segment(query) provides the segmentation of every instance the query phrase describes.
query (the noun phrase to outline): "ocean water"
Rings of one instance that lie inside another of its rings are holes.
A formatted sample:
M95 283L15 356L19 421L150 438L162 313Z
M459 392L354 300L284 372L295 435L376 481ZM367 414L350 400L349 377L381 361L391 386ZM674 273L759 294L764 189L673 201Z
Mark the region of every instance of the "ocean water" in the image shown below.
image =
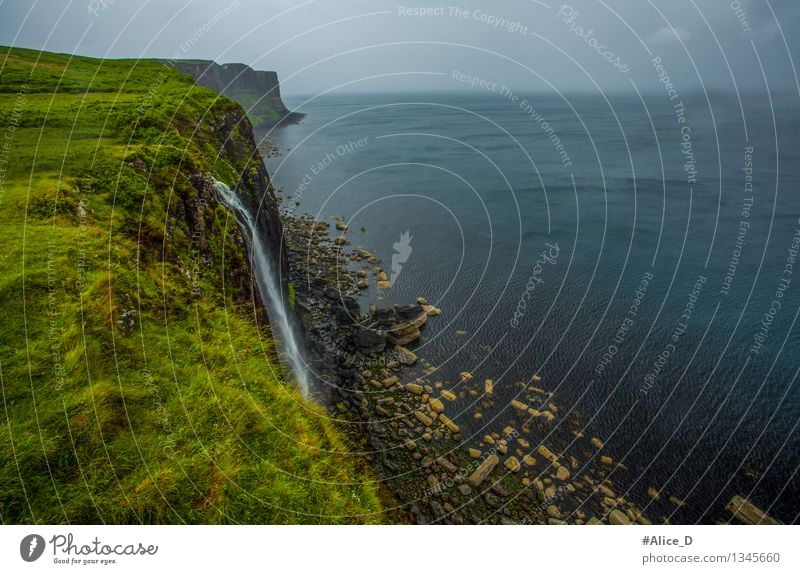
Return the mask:
M494 380L502 405L479 421L472 420L472 406L458 416L470 444L504 426L520 382L537 373L562 409L579 413L587 435L604 439L606 453L626 466L611 476L619 492L647 507L650 517L684 523L729 520L724 507L733 494L744 494L783 522L797 522L800 509L800 383L797 378L800 361L800 261L793 258L800 236L800 110L797 100L717 95L684 98L685 109L677 111L663 95L622 98L519 95L515 102L496 94L338 95L287 99L288 107L308 114L303 123L270 134L282 153L267 162L286 209L322 218L345 217L354 243L378 255L394 281L390 290L369 289L363 304L407 303L422 294L444 314L429 321L415 351L439 367L430 378L456 388L461 370ZM682 507L646 496L650 486L687 501ZM548 441L569 450L571 434L557 427Z

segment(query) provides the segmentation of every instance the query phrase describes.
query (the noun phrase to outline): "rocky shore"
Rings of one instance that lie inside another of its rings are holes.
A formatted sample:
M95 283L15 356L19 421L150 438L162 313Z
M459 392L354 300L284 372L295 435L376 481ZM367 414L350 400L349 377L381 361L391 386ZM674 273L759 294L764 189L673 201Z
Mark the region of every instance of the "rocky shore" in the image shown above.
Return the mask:
M380 260L363 248L351 246L346 225L284 213L284 228L294 302L302 321L315 380L316 398L359 437L375 473L383 479L409 522L457 524L598 524L651 524L638 506L618 493L608 475L625 469L604 452L604 444L599 438L582 436L580 416L564 414L535 373L528 381L516 381L519 391L503 429L483 436L467 436L458 420L483 418L481 410L495 407L494 380L463 371L457 381L438 380L436 367L413 351L414 343L423 336L425 325L443 312L422 298L401 306L362 309L360 293L369 288L389 288ZM548 438L556 425L572 432L570 452L582 452L583 456L562 456Z
M369 289L390 289L390 284L377 256L351 244L348 227L340 219L328 222L284 212L283 220L292 302L301 319L314 378L315 398L355 437L372 469L394 496L401 521L419 524L636 524L669 523L670 513L686 504L678 496L642 484L639 502L614 483L628 468L607 452L603 439L583 435L584 424L581 415L558 405L539 374L515 383L515 398L507 405L499 404L497 385L489 373L461 372L457 380L443 380L434 364L414 352L415 345L424 335L425 325L443 313L421 296L408 304L386 307L366 306L361 295ZM770 524L776 521L744 497L734 496L725 508L736 522ZM461 428L465 420L481 421L499 411L505 413L502 422L492 421L497 431L472 435Z

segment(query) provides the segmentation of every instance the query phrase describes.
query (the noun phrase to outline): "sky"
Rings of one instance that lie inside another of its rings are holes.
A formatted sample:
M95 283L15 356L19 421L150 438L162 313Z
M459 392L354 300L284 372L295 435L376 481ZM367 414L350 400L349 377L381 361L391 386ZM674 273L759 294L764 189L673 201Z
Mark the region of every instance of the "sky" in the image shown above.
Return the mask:
M794 62L800 62L800 0L572 0L567 4L543 0L460 1L456 3L396 2L384 0L76 0L0 0L0 44L108 58L203 58L223 63L242 62L261 70L277 70L284 94L316 94L325 92L440 91L511 88L515 91L645 93L662 91L664 73L682 94L704 90L800 94Z

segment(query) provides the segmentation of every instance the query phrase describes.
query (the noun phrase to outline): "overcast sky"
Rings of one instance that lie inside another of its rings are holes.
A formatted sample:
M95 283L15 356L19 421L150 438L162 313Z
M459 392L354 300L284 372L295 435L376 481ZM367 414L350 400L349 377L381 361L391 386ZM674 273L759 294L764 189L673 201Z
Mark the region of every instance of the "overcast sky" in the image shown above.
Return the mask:
M455 3L393 2L386 0L153 0L145 2L126 0L0 0L0 44L103 57L205 58L222 62L244 62L254 67L279 71L284 93L307 94L333 89L345 91L436 90L465 89L464 82L453 78L453 71L518 90L603 91L631 92L633 83L644 92L660 89L652 59L660 56L671 79L683 93L699 89L759 91L799 92L792 59L799 61L800 0L571 0L568 6L545 0L509 0L493 2L465 0ZM414 14L415 9L435 9L432 14Z

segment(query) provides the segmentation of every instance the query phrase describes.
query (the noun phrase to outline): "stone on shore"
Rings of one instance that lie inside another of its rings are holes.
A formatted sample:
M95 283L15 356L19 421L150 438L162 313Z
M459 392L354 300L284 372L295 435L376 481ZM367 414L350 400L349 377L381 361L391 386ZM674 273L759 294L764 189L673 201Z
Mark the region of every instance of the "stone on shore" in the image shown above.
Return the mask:
M421 385L414 383L409 383L405 385L405 389L410 392L417 395L421 395L423 393L424 389Z
M428 402L432 410L437 413L443 413L445 409L444 404L438 399L432 399Z
M355 344L358 350L365 354L376 354L384 351L386 346L386 338L384 335L377 331L369 329L362 329L357 332L355 338Z
M775 525L781 524L765 512L754 505L751 501L744 497L739 495L734 495L726 506L726 510L743 523L754 525L760 524Z
M519 471L521 467L519 460L514 456L510 456L512 457L507 458L504 462L505 467L510 471L515 473Z
M398 355L398 360L401 364L409 366L414 364L417 360L416 354L404 347L400 345L395 345L394 349Z
M479 450L474 448L469 448L468 451L471 458L476 459L481 457L483 453Z
M470 486L474 488L478 487L491 473L499 462L499 457L496 455L491 455L485 459L469 477L467 481Z
M609 513L608 518L609 523L613 525L630 525L631 523L630 519L625 513L618 509L614 509Z
M439 416L439 420L454 434L459 433L460 427L442 413Z
M442 392L441 390L441 397L445 399L450 402L454 402L457 398L457 396L452 392L447 390L443 390Z
M399 383L399 378L396 376L391 376L382 380L382 384L385 388L389 388Z
M415 325L405 325L400 327L389 330L386 334L387 339L392 343L396 345L404 346L420 338L421 334L420 330Z
M565 481L569 479L570 475L568 468L564 466L560 466L557 471L556 474L556 478L562 481Z

